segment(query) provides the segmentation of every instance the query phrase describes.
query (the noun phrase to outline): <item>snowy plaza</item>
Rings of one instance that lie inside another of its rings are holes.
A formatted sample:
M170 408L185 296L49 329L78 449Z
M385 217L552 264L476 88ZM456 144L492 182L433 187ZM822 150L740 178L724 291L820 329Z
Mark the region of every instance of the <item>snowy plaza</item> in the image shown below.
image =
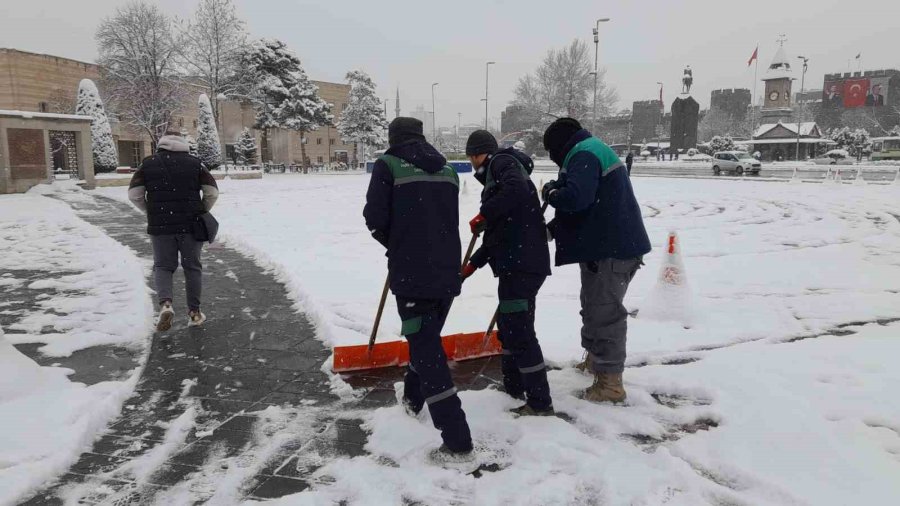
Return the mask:
M900 212L897 186L640 178L632 179L654 248L628 294L629 353L626 370L627 406L595 405L576 396L591 380L571 367L580 359L577 267L556 268L538 297L537 332L551 370L549 379L559 417L516 420L506 412L516 402L500 392L482 360L454 365L454 376L475 378L461 396L484 467L478 477L424 464L426 451L441 441L427 418L409 418L395 402L390 381L330 374L329 348L366 342L385 269L383 250L369 238L361 217L368 175L286 175L251 181L221 180L218 213L223 241L212 246L207 276L234 280L239 297L224 309L211 284L210 322L227 320L249 344L246 351L279 349L271 338L268 299L308 317L320 350L308 368L314 387L279 390L259 403L241 402L257 385L242 383L232 367L204 356L203 348L226 336L210 327L199 333L180 327L170 343L150 335L151 293L144 282L150 260L140 253L142 230L124 227L138 219L122 187L85 191L61 182L0 200L0 286L5 294L2 320L7 344L23 345L47 367L39 367L5 343L2 391L0 445L4 450L0 502L20 502L49 483L52 497L109 504L140 497L158 504L230 504L281 496L280 504L883 504L900 495L900 406L892 393L900 378L892 358L900 353ZM639 311L655 288L669 230L678 232L689 289L690 321L647 321ZM496 282L488 272L477 272L453 307L444 333L477 331L486 327L495 301ZM70 361L94 345L130 353L115 375L98 375L93 362ZM475 215L480 195L472 175L462 175L461 216ZM400 324L390 298L378 340L399 340ZM264 369L291 369L275 364L293 352L272 351L249 360ZM122 430L124 420L143 410L159 410L138 430ZM155 355L177 364L195 358L200 362L166 372L152 366ZM342 423L355 419L354 443L341 446ZM242 264L255 264L263 269L242 281ZM336 430L337 447L321 444L329 430ZM28 292L40 292L31 306L12 299L29 297ZM256 279L266 277L274 288L260 290ZM306 381L285 374L284 385ZM244 435L235 444L221 435ZM204 402L232 403L230 410Z

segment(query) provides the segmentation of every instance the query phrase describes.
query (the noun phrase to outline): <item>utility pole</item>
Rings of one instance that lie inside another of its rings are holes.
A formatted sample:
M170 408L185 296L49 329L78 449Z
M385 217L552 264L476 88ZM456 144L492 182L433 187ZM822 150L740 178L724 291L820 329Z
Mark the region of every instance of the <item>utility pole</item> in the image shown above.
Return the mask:
M796 159L799 164L800 160L800 145L801 135L802 113L802 108L805 80L805 76L808 66L808 58L804 56L798 56L797 58L802 60L803 64L801 78L801 90L797 106L798 113L797 124L797 134L796 155Z
M594 83L594 98L593 103L592 126L591 130L592 134L596 135L597 100L598 86L598 60L599 38L599 27L600 23L611 21L610 18L599 18L596 22L593 32L595 47Z
M660 147L661 143L662 127L662 123L664 115L664 108L665 108L663 100L663 82L656 82L660 87L660 102L661 106L660 111L660 115L656 130L657 136L657 158L661 159Z
M433 130L432 143L437 143L436 130L436 125L435 102L435 97L434 88L440 83L434 82L431 87L432 95L432 118L433 122L432 129Z
M488 102L488 89L489 69L490 65L496 64L492 61L486 62L485 85L485 96L484 100L485 104L485 116L484 129L488 131L488 117L489 113Z

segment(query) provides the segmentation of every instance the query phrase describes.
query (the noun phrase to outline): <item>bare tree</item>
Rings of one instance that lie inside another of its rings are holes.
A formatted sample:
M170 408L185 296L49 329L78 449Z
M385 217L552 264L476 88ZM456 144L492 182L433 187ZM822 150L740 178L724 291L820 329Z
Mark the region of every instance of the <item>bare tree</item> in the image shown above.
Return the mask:
M249 46L244 21L238 17L232 0L200 0L192 20L179 22L180 31L183 36L183 42L178 49L179 62L192 81L204 88L211 102L214 118L219 121L219 99L220 95L241 97L246 95L248 77L241 64L241 58Z
M114 15L103 20L96 34L103 87L107 92L108 100L121 118L131 125L147 133L154 148L168 127L173 111L177 110L184 95L183 80L177 73L175 58L180 42L174 33L171 19L157 6L139 0L116 10Z
M532 127L541 127L559 117L571 117L581 120L588 118L592 112L594 79L589 45L583 41L577 39L565 47L548 51L535 73L521 78L515 90L514 104L522 106L526 109ZM605 70L600 70L598 77L597 97L598 107L598 115L608 115L614 108L618 99L617 91L605 83Z

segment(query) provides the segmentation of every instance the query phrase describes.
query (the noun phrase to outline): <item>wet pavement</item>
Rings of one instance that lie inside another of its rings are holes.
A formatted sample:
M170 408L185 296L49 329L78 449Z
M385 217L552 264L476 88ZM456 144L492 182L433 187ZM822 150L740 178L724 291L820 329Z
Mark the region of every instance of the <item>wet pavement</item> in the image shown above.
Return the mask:
M183 276L176 272L176 320L170 332L154 334L147 362L133 397L126 401L122 413L63 476L23 504L195 504L223 502L223 490L233 490L228 500L276 498L304 490L314 483L313 473L330 459L363 455L368 436L359 420L360 412L396 403L393 384L402 378L402 369L395 368L344 376L359 395L352 400L340 399L331 393L329 376L321 369L331 354L317 339L308 318L296 311L284 285L240 252L215 244L204 251L204 311L209 319L202 328L189 328L178 296L183 293ZM83 217L147 259L152 258L143 218L128 205L94 194L91 199L62 197ZM76 370L75 381L100 381L102 377L91 364L101 363L109 372L133 369L136 357L114 350L85 350L77 363L68 365ZM495 358L452 364L459 389L480 389L499 383L499 359ZM28 354L46 363L35 350Z

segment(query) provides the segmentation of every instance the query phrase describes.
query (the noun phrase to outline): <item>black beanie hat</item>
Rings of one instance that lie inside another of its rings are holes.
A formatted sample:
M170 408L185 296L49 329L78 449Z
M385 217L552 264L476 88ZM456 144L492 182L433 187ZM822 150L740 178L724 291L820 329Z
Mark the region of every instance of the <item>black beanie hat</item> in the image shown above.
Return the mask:
M495 152L499 149L498 144L494 136L489 132L485 130L476 130L470 134L467 140L465 151L466 156L471 156L483 154L491 154Z
M582 130L582 127L578 121L572 118L559 118L550 125L545 132L543 138L543 142L544 146L554 161L564 158L565 154L561 152L569 141L578 131Z
M423 133L423 124L419 119L408 117L396 117L389 125L388 129L389 145L393 147L399 144L412 140L418 140L425 141L425 137Z

